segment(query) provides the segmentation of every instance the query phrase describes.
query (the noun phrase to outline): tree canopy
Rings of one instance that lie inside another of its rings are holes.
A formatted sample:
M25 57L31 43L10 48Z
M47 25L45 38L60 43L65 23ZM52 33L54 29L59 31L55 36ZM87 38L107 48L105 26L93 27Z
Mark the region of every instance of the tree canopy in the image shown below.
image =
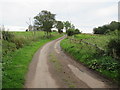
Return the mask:
M70 36L77 34L80 34L81 33L79 29L76 29L74 25L68 21L66 21L65 23L64 21L64 26L66 30L67 35Z
M111 31L120 30L120 22L112 21L110 24L104 25L97 28L94 28L93 30L94 34L105 34Z
M64 28L64 25L62 21L56 21L56 28L57 28L59 33L61 34L63 31L62 29Z
M64 22L64 26L67 34L67 30L71 28L71 23L69 21L65 21L67 22Z
M80 33L79 29L75 29L75 27L72 23L68 21L64 22L55 20L55 14L53 14L49 11L44 10L42 11L38 14L38 15L34 17L34 28L37 30L41 30L47 32L45 34L48 36L49 33L53 31L50 29L55 28L57 28L59 33L61 34L62 33L64 28L65 28L67 34L71 36L71 35L78 34Z
M46 32L48 36L49 31L50 33L51 31L51 30L53 27L55 20L55 14L53 14L49 11L44 10L42 11L38 14L38 15L33 18L35 19L34 22L35 26L40 27L40 29Z

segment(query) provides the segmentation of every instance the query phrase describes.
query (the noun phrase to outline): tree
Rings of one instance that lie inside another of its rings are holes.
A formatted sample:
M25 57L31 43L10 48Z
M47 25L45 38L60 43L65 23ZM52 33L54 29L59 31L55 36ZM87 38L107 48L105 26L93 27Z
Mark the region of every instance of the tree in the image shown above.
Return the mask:
M110 32L111 31L120 30L120 22L112 21L110 24L104 25L97 28L94 28L93 30L94 34L106 34Z
M80 29L75 29L75 26L68 21L66 21L65 23L64 21L64 26L66 30L67 35L70 36L77 34L78 34L82 33L78 30Z
M118 26L120 23L115 21L112 21L109 26L110 30L113 31L119 28L118 27Z
M69 36L73 36L75 33L75 29L73 28L71 28L67 30L67 35Z
M57 28L59 33L61 34L63 31L62 29L64 28L64 24L60 21L57 21L56 25L56 29Z
M68 29L72 28L71 27L71 23L69 21L65 21L67 22L64 22L64 26L67 34Z
M75 34L80 34L81 32L80 33L79 29L75 29L74 35Z
M37 26L41 28L42 30L46 32L48 38L48 33L50 33L52 28L53 28L53 27L55 20L55 14L52 14L51 12L44 10L42 11L41 11L38 15L34 17L35 21L34 22L35 26Z

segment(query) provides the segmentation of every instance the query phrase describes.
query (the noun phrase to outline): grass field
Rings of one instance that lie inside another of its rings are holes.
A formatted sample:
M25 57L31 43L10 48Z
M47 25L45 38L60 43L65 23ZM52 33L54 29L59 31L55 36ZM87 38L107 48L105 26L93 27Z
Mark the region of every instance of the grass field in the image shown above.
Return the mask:
M108 43L111 37L111 36L107 35L109 36L101 35L92 35L80 34L73 37L69 37L65 39L61 42L61 46L65 52L66 52L75 58L76 60L81 62L88 66L90 68L95 70L99 72L103 75L117 82L118 81L119 73L118 74L119 69L119 67L118 69L120 62L115 59L105 53L102 53L100 50L93 46L91 46L91 44L95 44L99 47L104 49L105 51L106 49L107 43ZM80 40L91 43L90 45L80 41Z
M80 35L76 35L75 38L76 39L78 40L83 39L83 41L84 41L88 42L92 44L96 44L97 46L102 48L106 50L107 45L110 40L110 39L115 38L115 36L107 35L92 35L86 34L82 35L84 34L78 34Z
M29 63L30 63L35 52L46 43L50 41L58 38L62 36L62 35L57 34L59 33L52 33L52 37L49 39L41 37L45 34L42 32L37 32L39 33L35 33L39 36L35 38L39 38L37 40L33 41L31 39L31 43L25 45L21 48L14 50L16 51L12 51L8 52L5 56L4 54L2 61L3 59L2 64L3 62L3 74L2 72L3 78L3 82L1 83L3 83L2 87L5 88L20 88L24 87L25 76L28 70ZM16 36L17 37L31 37L32 39L32 33L30 32L13 32Z

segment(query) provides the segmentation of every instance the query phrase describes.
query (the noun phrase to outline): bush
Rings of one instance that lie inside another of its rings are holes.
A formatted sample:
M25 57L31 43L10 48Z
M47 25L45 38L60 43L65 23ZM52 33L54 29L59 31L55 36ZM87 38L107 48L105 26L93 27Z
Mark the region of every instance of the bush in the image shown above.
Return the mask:
M2 52L3 56L7 54L9 52L17 50L16 49L16 45L14 43L6 41L7 40L3 40L2 43Z
M75 29L74 35L75 34L80 34L81 32L80 33L79 29Z
M80 29L69 28L71 29L68 29L66 33L67 33L68 36L72 36L73 35L82 33L78 30Z
M116 30L109 33L113 38L108 42L107 48L108 54L115 58L120 60L120 31L118 30Z
M17 49L21 48L26 44L28 44L31 40L30 39L32 38L28 39L27 38L22 36L20 37L16 36L13 40L12 38L12 42L15 43Z
M67 35L70 36L74 35L74 29L71 29L67 30Z
M10 32L6 31L2 31L2 34L3 40L11 41L14 37L14 36L15 35Z
M120 38L114 38L116 39L111 39L107 46L108 46L108 53L114 57L114 58L118 58L116 57L120 58Z

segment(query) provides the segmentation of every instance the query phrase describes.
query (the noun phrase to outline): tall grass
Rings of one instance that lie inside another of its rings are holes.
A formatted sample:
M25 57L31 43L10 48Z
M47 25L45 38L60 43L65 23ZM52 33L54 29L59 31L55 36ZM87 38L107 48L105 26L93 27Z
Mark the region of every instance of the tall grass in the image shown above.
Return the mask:
M44 36L44 32L40 31L37 32L37 30L35 33L31 32L12 32L5 31L1 32L3 33L3 40L2 41L3 45L2 43L3 51L3 56L10 52L11 51L15 51L17 49L21 48L34 42L35 41L37 41L43 38L46 38Z

